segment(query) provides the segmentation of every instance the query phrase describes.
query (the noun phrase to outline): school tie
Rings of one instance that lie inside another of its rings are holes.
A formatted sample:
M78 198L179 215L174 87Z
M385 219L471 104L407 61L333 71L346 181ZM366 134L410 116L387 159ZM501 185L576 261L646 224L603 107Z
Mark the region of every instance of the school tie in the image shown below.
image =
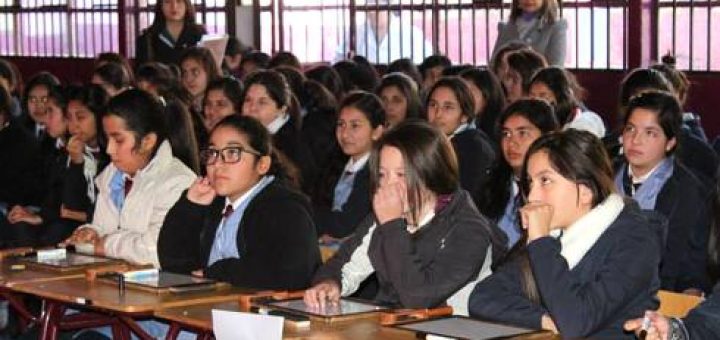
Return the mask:
M133 180L129 177L125 179L124 186L124 192L126 198L127 196L131 190L133 185Z
M226 219L230 217L233 214L234 210L233 206L230 204L228 204L225 209L223 213L223 218Z

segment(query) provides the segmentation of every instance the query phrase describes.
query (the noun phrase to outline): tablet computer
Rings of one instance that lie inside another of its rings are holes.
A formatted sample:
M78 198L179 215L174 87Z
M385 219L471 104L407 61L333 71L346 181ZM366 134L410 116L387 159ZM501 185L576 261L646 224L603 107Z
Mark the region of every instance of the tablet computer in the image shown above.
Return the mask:
M68 253L63 258L51 258L39 259L36 255L19 258L19 260L31 266L58 271L65 271L82 269L120 263L121 261L116 259L73 253Z
M522 335L526 335L543 332L542 330L537 330L501 324L473 319L461 316L451 316L440 318L406 323L393 326L393 327L415 332L419 338L431 338L434 336L439 336L444 338L461 339L506 339Z
M144 275L132 277L127 277L124 279L125 283L128 287L135 286L159 290L174 289L181 291L179 288L192 288L190 287L200 288L208 285L213 286L216 284L216 280L188 275L160 271L155 275ZM103 278L111 280L116 283L119 279L118 275L114 275Z
M356 315L379 312L389 310L389 308L372 304L368 302L342 298L337 304L328 304L324 309L312 308L306 305L302 299L293 299L272 301L261 303L266 307L272 309L278 309L323 318L331 318Z

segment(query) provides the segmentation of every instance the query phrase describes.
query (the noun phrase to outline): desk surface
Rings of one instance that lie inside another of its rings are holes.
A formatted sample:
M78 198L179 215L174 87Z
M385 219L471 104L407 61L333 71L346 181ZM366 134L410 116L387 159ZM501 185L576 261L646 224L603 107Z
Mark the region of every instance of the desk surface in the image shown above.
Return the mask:
M0 260L0 286L7 287L12 287L18 284L33 282L42 282L75 278L84 277L85 273L85 269L80 269L62 272L53 271L29 266L20 261L16 258L7 258ZM25 265L25 269L19 270L13 270L12 265L23 264Z
M20 283L13 286L12 289L19 292L35 295L39 297L65 303L82 305L98 309L131 314L148 314L164 308L179 307L193 304L222 302L232 300L238 300L240 296L252 292L247 289L243 289L227 286L222 286L214 290L183 293L157 293L136 289L126 288L124 294L120 294L116 285L106 283L98 281L88 281L83 277L49 281Z
M413 340L417 338L414 332L380 326L377 319L364 319L326 323L313 321L310 328L304 329L285 328L283 336L284 339L345 339L362 340L366 339L389 340ZM183 307L163 309L154 313L156 317L181 324L186 326L190 326L196 330L212 331L212 309L218 309L232 311L241 311L238 302L224 302L222 303L213 303L199 304ZM543 340L560 339L549 333L514 338L527 340L534 339Z

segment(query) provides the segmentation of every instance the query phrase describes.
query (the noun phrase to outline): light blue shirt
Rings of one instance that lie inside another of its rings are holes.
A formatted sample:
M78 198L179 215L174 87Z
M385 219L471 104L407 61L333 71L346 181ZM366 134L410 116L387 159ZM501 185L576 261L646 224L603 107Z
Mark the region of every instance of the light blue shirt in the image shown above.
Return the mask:
M498 222L498 227L507 235L508 241L507 245L509 250L522 236L518 219L516 201L516 196L518 192L518 187L514 180L511 183L511 194L507 204L503 215Z
M274 180L274 176L265 176L254 186L238 199L232 203L226 198L226 204L232 204L234 211L229 217L222 219L217 229L211 250L207 265L209 266L220 260L230 258L240 258L238 246L236 241L240 222L248 205L262 190Z
M366 165L369 159L370 153L366 153L355 162L350 158L343 172L334 189L333 203L332 210L335 211L342 211L342 207L347 201L352 191L356 174Z

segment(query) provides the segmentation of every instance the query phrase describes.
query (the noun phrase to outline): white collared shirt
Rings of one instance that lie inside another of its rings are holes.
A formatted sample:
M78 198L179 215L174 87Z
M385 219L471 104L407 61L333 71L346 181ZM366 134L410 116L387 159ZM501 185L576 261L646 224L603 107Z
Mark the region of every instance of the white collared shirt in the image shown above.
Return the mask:
M643 176L635 176L633 172L632 167L629 163L628 166L628 175L629 175L632 182L632 184L641 184L651 176L659 167L662 163L663 162L659 162L656 166Z
M353 160L352 156L348 161L344 169L345 172L357 173L359 171L366 165L369 160L370 155L370 151L362 156L356 161L353 161Z
M266 126L266 127L270 133L272 135L276 134L284 125L290 118L290 115L286 113L282 113Z

